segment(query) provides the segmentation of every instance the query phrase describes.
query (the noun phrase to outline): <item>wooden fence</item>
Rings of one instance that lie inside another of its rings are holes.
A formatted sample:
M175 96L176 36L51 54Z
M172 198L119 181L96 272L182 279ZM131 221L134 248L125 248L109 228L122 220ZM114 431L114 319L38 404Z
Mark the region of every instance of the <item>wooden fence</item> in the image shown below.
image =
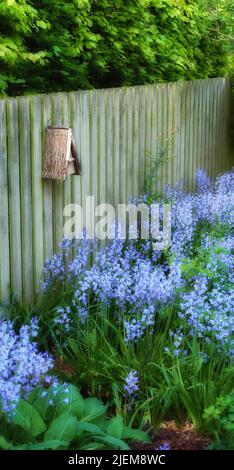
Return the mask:
M31 301L37 289L45 258L55 252L62 235L63 219L63 207L70 202L83 204L87 195L94 195L95 201L112 203L127 202L130 196L139 194L142 190L149 162L158 158L166 141L173 157L159 167L158 191L166 181L173 183L181 177L185 178L187 185L191 187L195 169L202 167L213 176L231 167L231 154L229 138L230 98L230 80L222 78L145 86L18 97L0 100L0 300L8 300L9 287L19 300ZM42 180L41 175L45 127L52 124L72 127L82 166L82 176L71 176L63 183Z

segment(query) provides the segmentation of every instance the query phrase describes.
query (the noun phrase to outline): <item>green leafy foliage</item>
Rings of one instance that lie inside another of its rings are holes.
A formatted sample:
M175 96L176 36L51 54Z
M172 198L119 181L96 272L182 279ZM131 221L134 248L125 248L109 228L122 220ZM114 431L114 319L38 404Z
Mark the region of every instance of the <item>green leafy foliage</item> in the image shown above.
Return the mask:
M27 402L21 399L17 405L12 416L0 415L0 423L2 435L0 437L0 448L7 450L39 450L73 448L85 450L90 449L130 449L125 440L136 440L144 442L151 442L148 436L144 431L132 429L124 425L123 417L108 417L106 405L96 398L83 398L77 388L71 384L63 385L59 384L46 390L35 389Z
M56 417L58 418L54 419L47 431L45 435L45 440L64 440L70 442L74 439L76 435L77 425L77 419L68 412L66 412Z
M211 435L215 437L214 442L210 445L210 449L219 449L234 450L234 391L232 393L218 397L213 405L207 408L204 413L204 418L206 427Z
M231 0L193 0L189 2L182 0L94 0L70 0L65 2L28 0L2 0L0 4L0 63L1 67L0 82L0 93L9 95L100 87L140 84L174 80L203 78L224 75L230 70L230 39L232 26L231 19Z
M21 399L17 405L11 423L19 426L22 428L28 433L34 437L35 437L45 431L46 427L45 424L37 410L30 404L25 401L26 400Z

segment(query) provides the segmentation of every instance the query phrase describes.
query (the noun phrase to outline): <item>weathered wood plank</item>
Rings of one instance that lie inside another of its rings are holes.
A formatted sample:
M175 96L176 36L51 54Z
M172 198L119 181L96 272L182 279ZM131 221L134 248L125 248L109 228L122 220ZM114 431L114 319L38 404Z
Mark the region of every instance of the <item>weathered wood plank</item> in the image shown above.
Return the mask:
M82 200L83 208L87 196L91 195L91 179L92 165L90 143L90 92L85 92L81 94L81 149L82 171ZM84 212L84 224L86 227L90 224L90 230L93 230L92 221L90 217L85 217L86 214Z
M53 199L52 184L52 180L45 179L42 181L43 189L43 218L44 240L44 258L52 256L53 252ZM47 127L51 125L51 101L49 95L42 95L42 119L41 123L42 129L41 135L42 141L42 146L43 158L44 156L44 147L45 131Z
M91 190L90 195L92 194L94 197L94 203L96 207L98 198L98 178L99 170L98 135L98 116L99 112L98 105L99 107L98 98L98 94L96 90L93 90L90 95L89 119L90 137L90 155L89 157L92 163L90 169L90 185Z
M31 137L31 147L32 181L32 201L33 243L33 267L34 289L36 291L38 287L43 267L44 253L43 212L43 203L42 180L42 154L41 131L41 96L30 97Z
M11 282L11 289L19 300L22 301L22 270L21 247L21 216L20 193L20 178L19 145L18 109L18 103L17 99L11 98L7 100L7 130L8 152L8 186L9 208L9 228L10 250Z
M119 162L120 168L120 187L119 202L124 203L126 202L127 196L126 190L127 188L126 165L127 165L127 115L126 111L127 105L127 93L126 88L122 88L120 95L120 119L119 123L120 127L120 153L119 158L120 158Z
M82 197L82 184L83 164L82 157L83 159L83 154L81 150L81 140L82 142L81 133L82 116L81 103L81 95L80 91L75 93L69 93L69 98L70 120L70 125L72 129L73 134L77 149L79 159L81 163L81 176L71 176L71 203L75 203L81 205L83 204Z
M6 115L6 103L4 100L0 100L0 299L4 302L8 300L10 283L10 266L9 243L9 223L8 200L9 193L8 192L8 177L7 160L8 156L7 147L7 138Z
M107 193L106 184L108 176L107 170L106 151L106 123L107 117L105 112L106 100L106 95L105 91L101 90L99 97L99 102L98 125L98 166L99 170L98 175L98 200L102 203L108 202L107 197Z
M120 132L120 121L119 110L120 106L119 101L119 90L112 90L113 107L114 111L113 118L113 135L112 133L113 139L113 166L114 176L113 180L114 196L114 202L115 206L119 201L120 189Z
M22 274L23 294L22 298L23 302L32 301L34 293L33 279L32 272L33 260L32 219L33 215L32 208L32 180L31 176L32 172L32 162L30 145L31 141L30 134L30 105L29 100L25 97L21 97L19 100L19 136L20 158L20 182L21 204L21 232L22 254Z
M112 98L112 94L108 91L106 94L106 99L105 110L107 118L105 124L105 132L106 130L105 136L106 144L105 142L106 150L106 174L108 175L106 183L107 199L108 202L112 203L114 198L113 177L113 141L112 137L113 129L113 113Z

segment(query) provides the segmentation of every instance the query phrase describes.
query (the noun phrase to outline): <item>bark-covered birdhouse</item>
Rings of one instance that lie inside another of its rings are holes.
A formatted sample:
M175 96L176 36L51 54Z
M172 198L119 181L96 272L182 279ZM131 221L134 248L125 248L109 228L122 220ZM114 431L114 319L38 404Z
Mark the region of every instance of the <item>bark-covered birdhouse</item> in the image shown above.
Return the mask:
M42 173L43 178L52 179L62 181L69 175L81 175L81 169L75 144L73 137L71 128L63 127L53 127L51 126L46 129L45 138L45 148L43 172Z

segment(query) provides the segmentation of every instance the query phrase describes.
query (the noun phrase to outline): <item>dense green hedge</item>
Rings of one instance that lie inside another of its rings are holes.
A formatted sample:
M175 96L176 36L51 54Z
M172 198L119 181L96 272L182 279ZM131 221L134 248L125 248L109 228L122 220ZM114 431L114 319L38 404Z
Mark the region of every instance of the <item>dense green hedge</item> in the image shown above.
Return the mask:
M149 83L160 81L172 81L180 79L193 79L225 75L229 69L230 4L232 0L68 0L2 0L0 4L0 93L12 95L25 93L53 91Z

